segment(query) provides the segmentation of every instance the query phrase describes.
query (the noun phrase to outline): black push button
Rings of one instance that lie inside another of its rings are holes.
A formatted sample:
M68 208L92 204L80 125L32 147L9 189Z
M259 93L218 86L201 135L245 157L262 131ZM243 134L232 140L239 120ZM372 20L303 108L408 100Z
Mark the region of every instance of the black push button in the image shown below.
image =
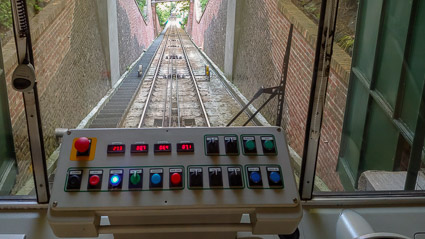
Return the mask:
M244 138L243 136L243 141L244 153L247 154L256 154L257 152L256 144L254 136L245 136Z
M268 167L267 170L268 180L269 184L271 187L276 186L280 187L283 186L283 182L280 170L278 167Z
M225 150L227 155L237 155L239 154L238 145L238 141L236 136L226 136L228 137L224 137L225 145Z
M209 173L209 181L210 187L221 187L223 186L222 169L219 167L211 167L208 169Z
M129 172L129 189L142 189L143 181L143 169L130 169Z
M241 168L237 167L230 167L226 170L228 170L229 186L232 187L243 187L242 176L242 172Z
M261 137L262 146L264 154L276 154L276 148L274 138L270 136L265 136Z
M260 187L263 185L261 173L260 168L256 167L249 167L251 168L247 168L248 174L248 176L249 186L254 187Z
M81 170L72 170L74 171L69 171L68 177L67 184L66 186L67 190L79 190L81 186L82 174L83 171Z
M219 138L216 136L207 136L206 139L206 148L207 152L205 153L208 155L218 155L220 153L219 148Z
M189 171L189 183L190 187L203 187L203 177L202 168L190 168Z

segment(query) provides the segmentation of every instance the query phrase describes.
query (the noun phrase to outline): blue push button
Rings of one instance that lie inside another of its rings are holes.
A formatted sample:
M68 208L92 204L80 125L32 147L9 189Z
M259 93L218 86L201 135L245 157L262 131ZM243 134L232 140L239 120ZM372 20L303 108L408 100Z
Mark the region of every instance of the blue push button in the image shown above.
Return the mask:
M279 173L277 172L271 172L269 177L272 182L276 184L280 182L281 181L281 177Z
M157 185L161 183L162 179L161 175L157 174L153 174L151 177L151 183L155 185Z
M254 183L256 184L260 182L261 180L261 175L257 172L251 172L250 176L250 180Z
M280 169L281 168L275 167L267 167L268 180L270 188L271 187L281 187L283 186L283 182L282 175Z

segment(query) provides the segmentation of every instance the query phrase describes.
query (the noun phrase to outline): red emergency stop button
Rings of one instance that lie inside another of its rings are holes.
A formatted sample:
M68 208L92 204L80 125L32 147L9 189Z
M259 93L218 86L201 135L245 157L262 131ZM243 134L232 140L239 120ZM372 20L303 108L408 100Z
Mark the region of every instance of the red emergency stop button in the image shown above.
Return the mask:
M180 173L173 173L171 176L171 182L172 186L176 186L181 187L182 181L182 177Z
M97 186L100 182L100 177L97 175L94 175L90 176L89 180L89 184L94 187L95 186Z
M90 147L90 140L86 137L80 137L75 141L74 146L78 152L79 153L84 153L88 151Z

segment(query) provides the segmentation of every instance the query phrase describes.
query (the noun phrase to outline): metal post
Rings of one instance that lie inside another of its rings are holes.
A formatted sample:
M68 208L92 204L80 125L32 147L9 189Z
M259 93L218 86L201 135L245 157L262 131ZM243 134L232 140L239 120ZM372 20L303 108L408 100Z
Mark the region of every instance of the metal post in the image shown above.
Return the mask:
M412 145L409 161L406 178L405 185L405 190L415 190L417 179L419 169L420 171L422 151L424 145L425 135L425 83L423 86L421 99L420 103L419 112L416 124L415 133Z
M300 194L302 199L311 199L314 182L315 171L319 146L323 112L324 107L331 61L333 50L333 45L339 0L323 0L322 2L320 18L317 37L315 58L313 74L309 101L309 105L306 126L306 131L304 141L304 146L302 164L300 179Z
M13 87L17 90L23 92L24 103L28 129L28 135L30 143L30 148L32 160L34 181L38 203L48 203L50 196L47 174L46 160L43 137L39 104L38 100L37 85L35 78L34 67L33 69L34 63L30 30L26 6L26 0L11 0L14 28L15 39L18 61L19 64L13 75ZM26 70L23 75L17 69L22 68ZM19 85L23 82L32 82L33 84L27 84Z

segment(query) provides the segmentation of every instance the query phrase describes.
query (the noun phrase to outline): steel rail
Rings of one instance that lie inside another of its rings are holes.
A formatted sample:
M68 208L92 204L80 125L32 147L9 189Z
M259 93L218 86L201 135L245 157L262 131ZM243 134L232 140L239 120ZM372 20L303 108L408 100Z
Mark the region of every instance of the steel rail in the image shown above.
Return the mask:
M186 52L185 47L181 38L180 33L181 32L177 31L177 34L180 41L181 47L183 51L184 58L188 67L189 71L190 74L194 84L198 98L206 123L208 127L211 127L204 105L203 101L200 94L199 88L197 84L196 79L194 74L188 57L187 56Z
M148 105L149 105L152 94L156 81L159 71L165 51L166 48L168 43L168 34L166 34L166 38L165 43L160 56L155 72L153 77L152 82L148 95L148 97L145 103L141 118L138 125L138 128L141 128L142 125L147 111Z

